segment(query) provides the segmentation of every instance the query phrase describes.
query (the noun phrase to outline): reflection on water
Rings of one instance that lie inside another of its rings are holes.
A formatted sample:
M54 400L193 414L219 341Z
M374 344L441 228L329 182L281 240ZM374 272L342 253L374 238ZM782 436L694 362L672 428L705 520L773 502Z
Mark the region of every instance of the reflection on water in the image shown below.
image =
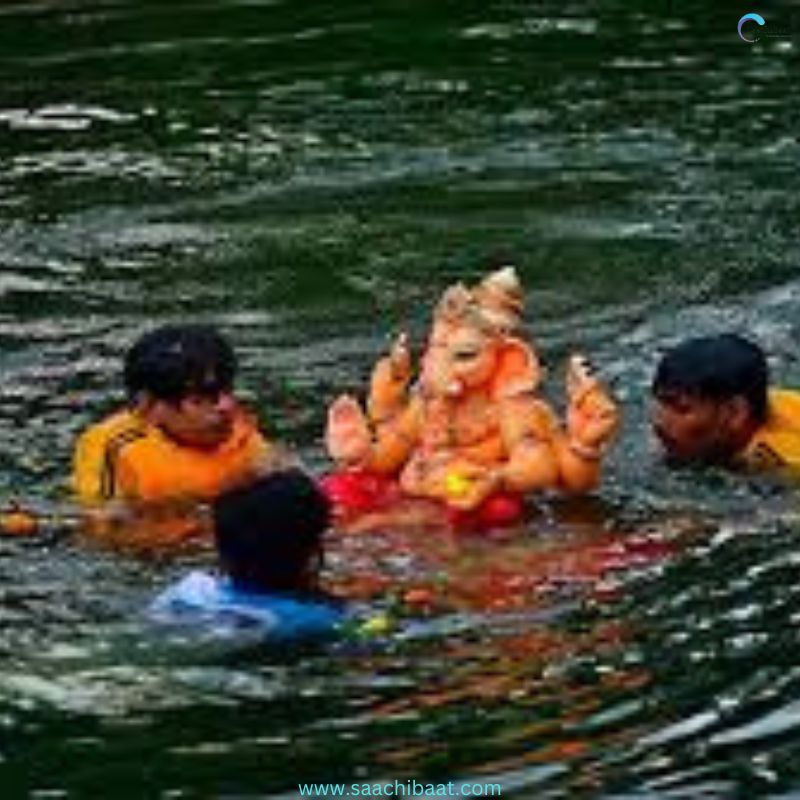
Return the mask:
M396 626L389 636L288 653L161 638L142 622L140 612L156 590L190 565L137 563L86 550L62 536L0 544L0 765L7 796L131 796L213 796L291 792L298 781L349 781L393 776L494 778L519 796L716 797L788 794L798 788L797 523L794 491L712 473L674 474L660 466L645 435L647 386L657 353L690 332L743 329L766 345L778 381L798 384L797 98L792 37L744 45L723 8L696 13L630 2L459 5L342 3L313 9L275 1L43 2L3 4L0 16L0 491L54 514L62 508L70 447L77 430L119 401L119 357L139 331L160 321L199 317L220 323L242 354L244 387L272 434L297 444L309 465L323 467L320 436L325 404L339 390L363 386L366 371L395 329L405 326L421 342L431 301L449 280L474 278L490 262L513 260L531 291L528 324L548 366L557 400L564 356L576 344L590 351L624 404L626 424L596 505L540 500L524 530L486 540L394 531L330 542L326 579L333 589L387 611ZM774 3L775 24L788 5Z

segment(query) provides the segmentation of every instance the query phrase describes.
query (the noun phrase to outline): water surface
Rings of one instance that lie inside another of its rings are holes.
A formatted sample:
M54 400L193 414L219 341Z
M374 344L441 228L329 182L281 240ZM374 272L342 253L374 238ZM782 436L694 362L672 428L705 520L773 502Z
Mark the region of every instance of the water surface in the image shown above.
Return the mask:
M118 403L120 357L137 333L165 320L210 319L228 332L242 357L242 386L273 436L289 440L315 468L325 464L320 441L325 405L339 390L363 388L370 365L400 327L421 341L435 297L453 279L475 280L491 264L514 262L529 290L528 326L550 370L549 395L560 402L563 359L575 345L590 351L623 402L626 423L596 502L539 502L526 529L490 542L387 535L331 544L327 580L402 620L388 640L289 653L260 649L232 652L157 637L139 614L155 591L188 565L138 563L76 546L67 536L0 544L0 771L8 797L164 797L258 797L294 791L298 782L403 778L499 780L506 795L546 797L778 797L798 790L797 529L795 491L721 475L669 473L657 460L645 431L647 385L658 353L687 334L733 329L753 335L768 349L777 381L799 384L798 174L796 36L745 44L736 36L737 11L644 3L394 2L293 5L283 2L58 2L4 3L0 18L0 489L45 510L61 508L72 440L82 427ZM433 590L432 608L404 607L404 591ZM769 18L789 25L791 6L776 2Z

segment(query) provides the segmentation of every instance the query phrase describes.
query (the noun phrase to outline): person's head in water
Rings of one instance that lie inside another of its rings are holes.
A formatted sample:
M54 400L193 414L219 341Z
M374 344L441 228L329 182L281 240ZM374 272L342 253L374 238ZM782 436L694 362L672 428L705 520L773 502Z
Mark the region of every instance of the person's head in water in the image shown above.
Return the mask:
M768 368L765 355L759 346L735 334L723 334L686 340L667 352L658 364L652 385L653 405L652 424L669 460L678 463L725 463L746 446L767 417Z
M315 589L322 553L322 535L330 524L331 514L329 501L313 480L298 468L269 474L248 485L229 490L216 499L213 505L213 519L216 543L222 569L229 577L235 588L256 592L307 591Z
M232 429L236 404L232 393L237 364L232 348L214 327L203 325L168 325L149 332L140 337L127 353L124 368L124 379L129 401L152 423L177 442L186 446L207 449L215 448L228 438Z

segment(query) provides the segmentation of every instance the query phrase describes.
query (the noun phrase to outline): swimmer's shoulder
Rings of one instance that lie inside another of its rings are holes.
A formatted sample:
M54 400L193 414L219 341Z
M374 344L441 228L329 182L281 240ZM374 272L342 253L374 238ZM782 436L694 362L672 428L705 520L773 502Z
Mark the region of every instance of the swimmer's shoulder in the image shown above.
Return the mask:
M246 592L233 587L226 577L198 570L190 572L162 591L150 605L149 616L155 621L162 623L211 627L228 632L244 628L258 628L265 639L278 640L294 640L324 637L335 633L348 614L343 606L326 598L296 595Z
M129 408L122 408L112 413L100 421L95 423L84 429L78 438L78 447L90 444L100 444L111 443L120 439L137 438L146 435L148 426L139 415Z

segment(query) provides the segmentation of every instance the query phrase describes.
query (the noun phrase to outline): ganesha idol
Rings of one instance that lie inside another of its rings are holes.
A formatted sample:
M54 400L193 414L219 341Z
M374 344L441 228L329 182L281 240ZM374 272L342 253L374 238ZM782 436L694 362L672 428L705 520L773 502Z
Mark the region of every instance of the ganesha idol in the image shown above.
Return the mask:
M588 492L598 484L604 452L618 425L618 407L581 356L571 356L567 371L567 412L564 424L538 393L543 374L536 352L519 333L524 295L513 267L491 273L475 288L457 284L447 289L435 310L432 326L416 380L406 335L399 336L390 353L375 364L365 411L352 396L342 395L329 408L326 436L327 449L338 469L323 482L341 519L389 508L411 497L435 502L451 522L490 527L515 521L522 515L524 494L540 490L559 490L572 493Z

